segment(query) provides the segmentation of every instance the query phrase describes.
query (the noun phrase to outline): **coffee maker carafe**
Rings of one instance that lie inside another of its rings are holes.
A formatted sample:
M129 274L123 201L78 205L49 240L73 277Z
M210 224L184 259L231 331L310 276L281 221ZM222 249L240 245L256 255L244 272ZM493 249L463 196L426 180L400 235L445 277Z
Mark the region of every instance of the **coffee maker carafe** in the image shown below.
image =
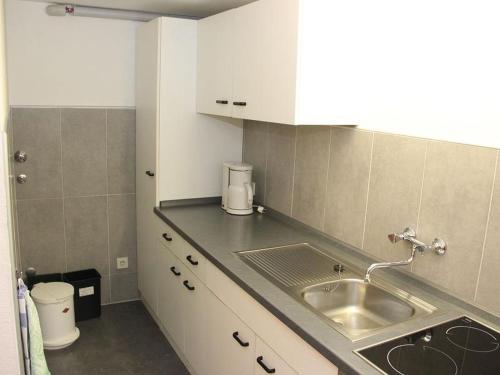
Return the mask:
M227 212L234 215L248 215L253 213L253 198L255 189L255 185L252 181L252 165L239 162L224 162L223 167L223 181L222 204L222 208Z

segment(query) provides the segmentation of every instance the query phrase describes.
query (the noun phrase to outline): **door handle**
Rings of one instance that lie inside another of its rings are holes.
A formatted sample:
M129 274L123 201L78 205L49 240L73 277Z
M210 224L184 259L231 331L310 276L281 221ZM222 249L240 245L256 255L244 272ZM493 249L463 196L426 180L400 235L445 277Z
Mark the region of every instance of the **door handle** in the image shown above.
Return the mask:
M176 267L175 266L171 266L173 267L170 267L171 272L176 276L180 276L181 274L181 272L176 271Z
M228 100L216 100L216 103L219 104L228 104Z
M169 242L172 241L172 237L170 237L167 233L163 233L162 236L165 240Z
M198 266L199 262L195 260L193 260L191 255L188 255L186 258L191 264L196 266L197 264Z
M154 177L155 175L155 173L149 170L148 170L144 173L150 177Z
M193 291L195 290L195 287L194 286L190 286L189 283L188 279L187 281L186 279L183 283L183 284L188 290Z
M237 331L235 332L233 332L232 337L243 347L247 347L249 346L249 342L245 342L241 340L239 336L239 332Z
M257 363L263 368L265 372L271 374L276 372L277 371L273 368L270 368L265 364L263 360L263 356L259 356L257 359Z
M245 106L248 104L245 102L240 102L237 101L233 102L233 105L238 106Z

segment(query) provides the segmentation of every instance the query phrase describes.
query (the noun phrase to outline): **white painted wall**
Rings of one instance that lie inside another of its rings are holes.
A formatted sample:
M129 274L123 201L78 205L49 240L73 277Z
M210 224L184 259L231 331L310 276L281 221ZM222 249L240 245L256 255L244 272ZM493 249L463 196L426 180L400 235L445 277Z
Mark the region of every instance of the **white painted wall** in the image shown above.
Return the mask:
M18 334L17 299L15 294L14 261L9 187L7 139L6 130L9 112L8 108L6 74L5 66L4 3L0 0L0 302L0 341L1 345L0 360L2 374L13 375L21 374L21 368Z
M51 17L45 14L46 3L15 0L6 0L7 42L7 52L10 105L71 106L134 106L135 64L135 38L136 22L78 17Z

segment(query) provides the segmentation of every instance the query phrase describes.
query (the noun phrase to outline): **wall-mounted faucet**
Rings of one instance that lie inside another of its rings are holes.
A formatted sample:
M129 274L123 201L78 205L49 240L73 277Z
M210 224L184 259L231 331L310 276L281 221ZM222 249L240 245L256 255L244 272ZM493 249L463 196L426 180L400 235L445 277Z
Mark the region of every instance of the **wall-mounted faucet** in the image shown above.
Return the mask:
M370 282L371 280L370 276L375 269L407 265L413 262L416 251L423 254L427 250L433 250L436 255L444 255L447 249L447 245L445 241L438 238L434 239L432 243L428 245L416 239L416 233L414 229L408 226L402 233L392 233L388 235L388 239L393 243L396 243L402 240L409 241L412 245L412 249L410 258L406 260L391 262L374 263L368 267L365 277L365 282Z

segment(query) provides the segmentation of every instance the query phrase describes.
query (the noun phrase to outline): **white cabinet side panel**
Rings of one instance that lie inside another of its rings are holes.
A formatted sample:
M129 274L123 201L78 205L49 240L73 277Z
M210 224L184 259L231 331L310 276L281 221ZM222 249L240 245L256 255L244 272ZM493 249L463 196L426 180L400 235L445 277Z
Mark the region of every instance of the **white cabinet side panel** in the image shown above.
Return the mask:
M216 196L221 196L222 162L226 160L242 160L242 120L214 117L196 113L197 22L190 20L164 18L162 24L160 92L159 189L159 200L166 200Z

